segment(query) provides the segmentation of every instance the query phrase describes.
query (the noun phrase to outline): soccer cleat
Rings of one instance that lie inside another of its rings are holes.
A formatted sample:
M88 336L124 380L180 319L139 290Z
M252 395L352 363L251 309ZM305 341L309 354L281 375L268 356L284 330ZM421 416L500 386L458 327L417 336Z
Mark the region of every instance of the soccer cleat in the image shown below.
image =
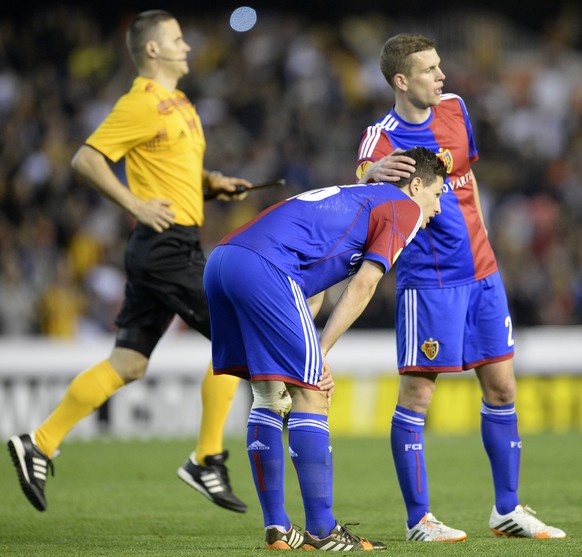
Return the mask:
M267 550L289 550L301 548L304 540L304 535L298 527L294 525L291 525L290 530L284 533L275 527L270 527L266 529L265 540Z
M437 519L433 514L429 512L411 529L406 526L406 537L407 541L433 542L457 542L466 540L467 534L463 531L451 528L447 526Z
M381 542L368 540L355 534L348 529L346 525L343 525L338 522L327 537L321 539L314 537L306 531L304 536L305 538L302 548L304 550L341 551L365 551L386 549L386 545Z
M217 505L226 509L242 513L246 512L247 508L246 504L240 500L233 494L228 475L228 471L224 463L228 457L228 450L218 454L206 456L204 460L204 465L194 463L190 457L185 462L177 471L178 476L188 484L197 490Z
M565 532L560 529L546 525L541 521L533 516L536 512L526 505L517 505L514 510L507 514L503 515L499 514L495 506L493 507L489 522L489 526L491 530L496 536L517 537L521 537L537 539L551 539L566 538Z
M41 451L37 448L29 434L25 434L20 436L12 436L9 440L7 446L18 475L21 488L24 494L32 505L39 511L45 511L47 507L44 491L48 470L54 477L54 469L52 461Z

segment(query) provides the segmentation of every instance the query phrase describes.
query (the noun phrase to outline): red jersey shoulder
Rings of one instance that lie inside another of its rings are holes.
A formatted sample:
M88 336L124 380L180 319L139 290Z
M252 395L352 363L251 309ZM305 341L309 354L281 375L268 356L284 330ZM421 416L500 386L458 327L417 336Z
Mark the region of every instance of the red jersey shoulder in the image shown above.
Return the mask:
M389 266L386 271L393 265L402 251L415 235L421 224L421 209L412 199L399 199L390 201L376 207L372 210L369 234L367 240L367 251L378 254L385 258Z
M443 94L441 97L441 101L438 105L434 107L434 111L435 115L445 113L447 113L453 116L464 118L464 104L462 100L458 95L452 94Z
M396 241L402 247L412 239L419 227L422 216L422 212L420 206L409 198L405 199L393 200L382 204L374 208L371 213L371 223L368 241L388 233L391 237L395 236L401 239Z
M416 233L419 225L419 221L422 216L422 211L419 205L411 199L403 199L394 202L395 208L394 228L405 236L408 240L411 234Z

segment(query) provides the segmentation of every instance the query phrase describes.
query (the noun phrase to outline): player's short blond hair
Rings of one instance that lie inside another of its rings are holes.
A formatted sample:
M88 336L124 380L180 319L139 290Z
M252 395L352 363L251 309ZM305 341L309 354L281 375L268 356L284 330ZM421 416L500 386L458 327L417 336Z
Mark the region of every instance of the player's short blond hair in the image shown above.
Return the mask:
M436 41L420 34L409 34L403 33L394 36L387 40L382 49L380 57L380 68L387 82L394 88L394 76L399 73L406 75L410 72L412 62L409 57L413 53L436 49Z

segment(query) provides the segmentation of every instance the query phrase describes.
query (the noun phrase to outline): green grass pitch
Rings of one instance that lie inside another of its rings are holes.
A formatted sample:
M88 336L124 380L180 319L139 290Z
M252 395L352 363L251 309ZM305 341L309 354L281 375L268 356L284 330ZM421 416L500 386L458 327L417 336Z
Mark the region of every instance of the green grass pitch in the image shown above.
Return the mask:
M226 445L231 453L229 468L236 493L250 505L247 514L237 514L218 508L177 478L175 471L192 448L192 442L179 440L67 442L63 447L63 454L55 460L56 473L47 484L48 512L40 513L33 509L21 493L6 447L0 451L0 556L29 557L205 556L236 557L264 555L262 519L248 463L243 439L230 439ZM404 508L397 485L387 438L332 438L335 470L335 516L341 521L362 523L354 528L357 533L387 542L389 550L375 553L402 557L444 555L451 556L540 557L582 555L582 476L580 472L582 441L580 433L525 436L522 458L520 495L523 503L537 509L539 518L566 531L569 537L564 540L533 540L496 538L488 530L488 521L493 499L489 467L479 436L445 437L429 434L425 438L431 495L431 511L444 522L467 531L468 542L454 544L425 544L404 542ZM288 458L286 494L288 513L293 521L302 526L304 519L294 471Z

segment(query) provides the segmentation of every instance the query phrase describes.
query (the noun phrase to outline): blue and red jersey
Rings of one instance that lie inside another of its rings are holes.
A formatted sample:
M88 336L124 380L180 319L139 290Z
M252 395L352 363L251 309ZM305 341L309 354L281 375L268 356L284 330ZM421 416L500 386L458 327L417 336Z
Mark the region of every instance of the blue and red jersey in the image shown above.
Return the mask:
M394 185L386 183L334 186L310 191L281 202L265 210L252 220L224 238L218 245L230 244L246 247L262 256L290 277L303 288L306 297L310 297L347 278L358 271L364 259L378 262L388 272L404 248L414 236L422 223L423 217L420 206Z
M470 163L479 159L473 135L471 123L463 100L458 95L444 94L440 104L431 108L431 115L424 123L412 124L402 120L393 109L374 124L366 129L362 135L358 155L358 167L370 162L376 162L398 148L405 150L417 146L423 146L434 151L445 164L448 174L440 201L442 214L430 222L426 229L419 231L414 240L399 259L397 267L397 288L434 288L467 284L482 279L497 271L497 263L479 215L475 200Z

